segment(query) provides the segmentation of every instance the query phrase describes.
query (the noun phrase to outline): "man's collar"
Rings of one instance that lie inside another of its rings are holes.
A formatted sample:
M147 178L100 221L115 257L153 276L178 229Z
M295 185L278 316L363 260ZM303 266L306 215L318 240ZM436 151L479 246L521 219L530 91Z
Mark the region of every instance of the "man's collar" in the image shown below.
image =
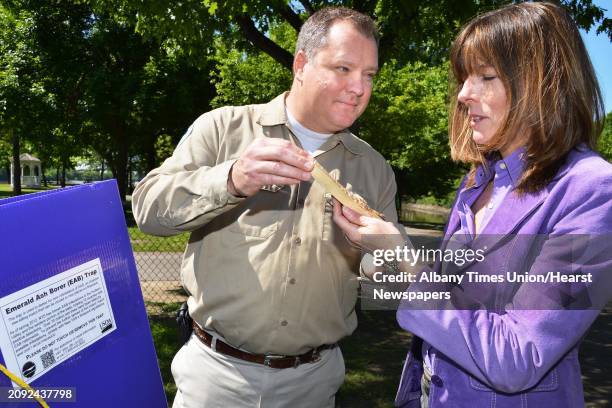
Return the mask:
M331 136L343 144L345 148L355 155L363 155L363 147L362 143L364 142L360 140L348 130L343 130Z
M289 92L285 92L278 96L268 103L264 105L260 115L256 122L262 126L268 126L287 125L288 120L285 107L285 99ZM344 146L344 147L355 155L359 155L363 154L363 149L362 142L355 136L346 129L336 133L330 137L333 147L340 141ZM324 144L327 145L329 141Z
M256 122L262 126L274 126L284 124L288 121L285 109L285 98L288 94L288 92L284 92L284 93L278 96L268 103L264 105L258 120Z

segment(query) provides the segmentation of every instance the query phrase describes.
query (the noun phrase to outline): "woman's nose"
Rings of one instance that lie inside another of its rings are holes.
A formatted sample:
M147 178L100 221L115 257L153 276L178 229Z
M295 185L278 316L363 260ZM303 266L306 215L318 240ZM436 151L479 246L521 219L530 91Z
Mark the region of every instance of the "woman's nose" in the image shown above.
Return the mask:
M468 77L463 83L460 90L458 94L458 101L465 104L466 103L475 100L476 96L476 87L472 78Z

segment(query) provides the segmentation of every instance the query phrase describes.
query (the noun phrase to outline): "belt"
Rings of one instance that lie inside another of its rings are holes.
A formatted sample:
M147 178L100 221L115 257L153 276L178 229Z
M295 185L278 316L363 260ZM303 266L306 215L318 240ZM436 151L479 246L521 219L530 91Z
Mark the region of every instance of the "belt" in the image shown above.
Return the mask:
M264 365L268 367L277 369L294 368L305 363L312 363L320 360L320 352L327 349L332 349L338 345L336 343L320 346L300 355L294 356L270 355L262 355L249 353L238 349L218 339L215 341L215 350L220 353L246 361ZM211 348L212 340L212 336L201 328L193 321L194 333L199 340L207 346Z

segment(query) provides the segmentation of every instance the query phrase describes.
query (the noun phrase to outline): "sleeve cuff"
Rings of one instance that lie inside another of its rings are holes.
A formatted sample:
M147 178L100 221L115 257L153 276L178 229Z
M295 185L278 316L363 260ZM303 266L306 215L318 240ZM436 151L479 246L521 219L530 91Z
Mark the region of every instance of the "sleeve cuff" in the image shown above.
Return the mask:
M208 207L220 208L227 205L233 205L243 201L246 197L236 197L229 192L227 188L227 182L230 170L237 159L231 159L209 169L205 174L206 182L202 181L202 185L208 185L207 191L202 193L200 200L206 201L205 205Z

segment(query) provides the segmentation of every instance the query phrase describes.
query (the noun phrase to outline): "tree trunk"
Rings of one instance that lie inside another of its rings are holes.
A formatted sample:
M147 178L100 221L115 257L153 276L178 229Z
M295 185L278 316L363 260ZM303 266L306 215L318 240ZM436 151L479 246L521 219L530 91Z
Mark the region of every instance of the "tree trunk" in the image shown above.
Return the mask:
M127 188L126 192L131 195L132 191L133 180L132 179L132 157L129 157L127 163Z
M66 187L66 167L65 162L62 161L61 168L61 186L62 188Z
M299 32L303 24L301 19L299 15L294 12L289 5L286 4L279 7L275 7L275 10L293 27L296 32Z
M48 184L47 179L45 175L45 168L44 164L41 163L41 173L42 183L44 187L48 187Z
M115 134L114 140L118 148L116 154L112 154L108 159L108 164L114 178L116 179L120 195L122 201L124 201L127 193L127 173L128 151L127 140Z
M314 14L315 10L316 11L310 2L311 1L305 0L300 0L300 2L303 6L306 12L310 15Z
M100 181L104 180L105 165L105 161L106 160L102 159L101 163L100 178L99 176Z
M13 177L13 194L18 195L22 194L21 181L20 153L20 139L17 133L15 133L13 129L9 129L9 134L11 135L12 143L13 167L14 172Z
M115 118L112 124L112 138L117 150L116 149L116 154L111 155L112 162L109 161L109 164L112 169L117 182L120 195L122 201L125 201L127 193L127 177L129 153L129 133L126 128L125 124L122 123L120 118Z
M286 68L291 71L293 62L293 55L271 40L258 30L250 16L244 14L242 15L236 16L236 21L245 38L249 40L255 47L261 50L270 56Z
M127 167L128 157L127 150L126 141L122 141L119 150L116 160L116 177L118 185L120 196L122 201L124 201L127 194Z
M160 136L160 133L156 133L153 137L147 138L146 146L144 146L145 151L144 156L146 164L146 173L150 172L157 167L157 156L155 147L155 143L156 139Z

